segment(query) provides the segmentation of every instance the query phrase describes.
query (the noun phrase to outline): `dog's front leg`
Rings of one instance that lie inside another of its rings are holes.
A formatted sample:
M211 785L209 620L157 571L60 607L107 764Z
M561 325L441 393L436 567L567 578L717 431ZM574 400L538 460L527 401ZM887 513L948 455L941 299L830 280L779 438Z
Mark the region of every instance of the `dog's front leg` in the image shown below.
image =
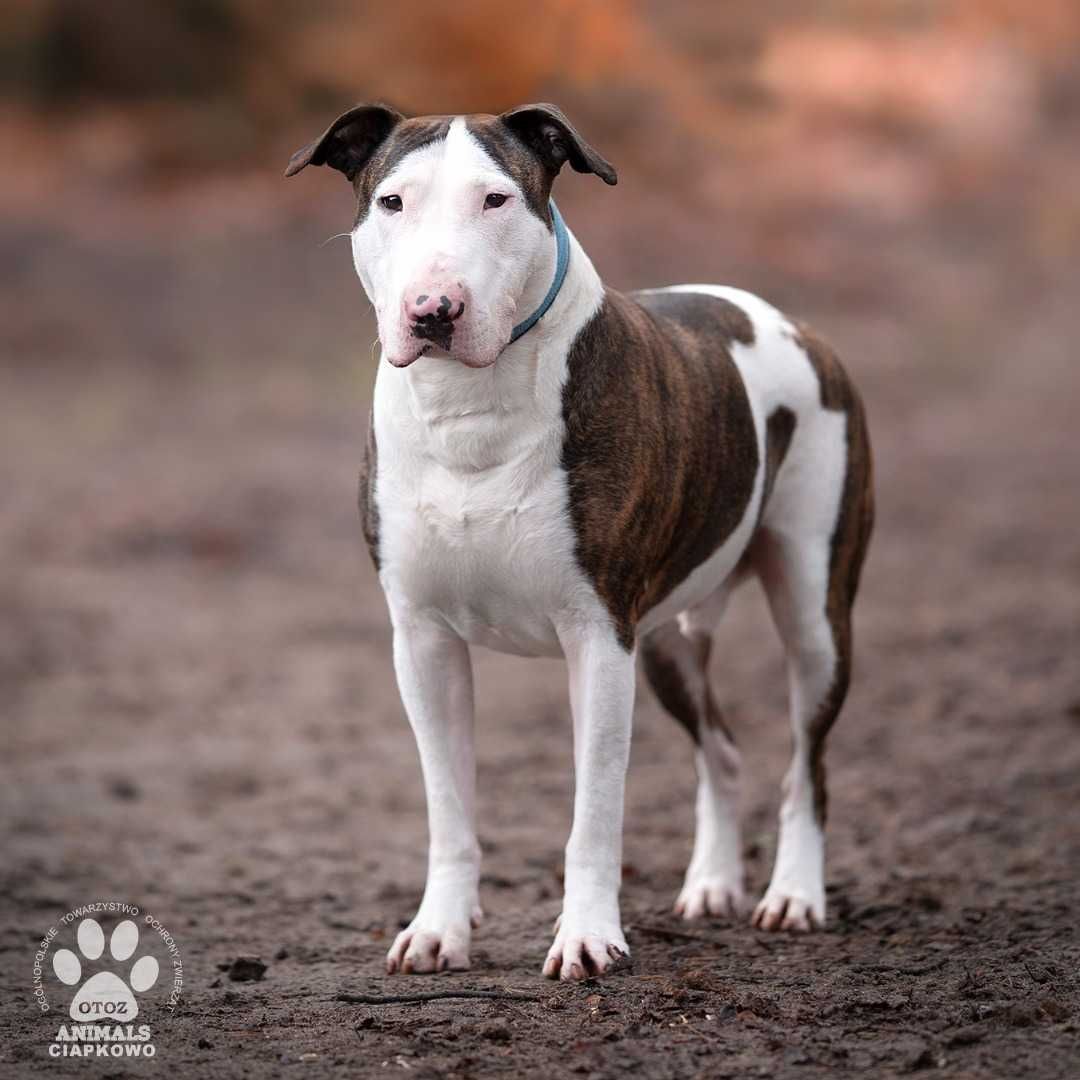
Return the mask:
M474 821L475 765L473 742L473 690L470 657L466 643L437 621L409 616L394 619L394 662L400 692L418 747L426 793L429 829L428 875L422 902L412 922L397 937L386 958L387 972L415 973L468 968L471 930L479 920L478 887L480 852Z
M563 910L556 927L556 937L544 964L543 973L550 978L579 979L602 973L628 952L620 921L618 897L621 875L623 809L625 777L629 754L635 686L634 656L620 645L609 628L566 634L562 641L568 663L574 727L575 793L573 826L566 848Z

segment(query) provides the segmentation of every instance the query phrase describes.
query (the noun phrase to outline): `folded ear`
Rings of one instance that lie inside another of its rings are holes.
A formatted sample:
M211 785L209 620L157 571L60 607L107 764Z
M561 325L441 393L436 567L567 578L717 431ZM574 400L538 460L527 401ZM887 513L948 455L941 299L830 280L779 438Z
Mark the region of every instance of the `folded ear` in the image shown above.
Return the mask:
M382 105L358 105L338 117L321 136L293 154L285 173L286 177L293 176L308 165L327 165L340 171L351 181L365 166L373 153L391 131L404 117L394 110Z
M617 184L617 175L614 167L580 136L563 113L554 105L541 103L520 106L501 115L500 119L535 153L553 178L567 161L578 172L596 174L609 185Z

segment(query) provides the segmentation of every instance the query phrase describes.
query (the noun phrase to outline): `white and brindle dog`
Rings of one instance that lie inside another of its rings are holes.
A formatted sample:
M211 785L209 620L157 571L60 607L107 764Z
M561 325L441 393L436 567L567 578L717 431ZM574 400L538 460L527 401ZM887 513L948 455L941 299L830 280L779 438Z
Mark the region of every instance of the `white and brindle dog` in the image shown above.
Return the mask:
M708 684L711 638L731 590L748 576L761 580L786 651L794 754L784 785L775 867L752 921L763 929L808 930L824 922L825 738L843 702L851 674L851 610L873 520L871 457L863 406L832 351L810 332L752 294L715 285L682 285L625 295L607 288L550 201L551 185L564 163L615 185L616 172L552 105L528 105L503 114L406 118L385 107L365 104L349 111L291 159L287 176L309 165L330 165L351 180L358 202L352 240L355 268L377 314L382 353L359 497L364 530L388 603L398 687L418 744L428 804L430 843L427 884L419 910L387 954L389 973L467 968L472 930L480 917L470 644L524 656L564 656L568 663L576 784L572 828L565 852L565 895L544 974L570 980L604 973L628 953L619 913L624 784L631 738L636 652L660 701L696 740L696 842L676 908L686 917L735 914L743 907L743 868L737 809L739 757Z

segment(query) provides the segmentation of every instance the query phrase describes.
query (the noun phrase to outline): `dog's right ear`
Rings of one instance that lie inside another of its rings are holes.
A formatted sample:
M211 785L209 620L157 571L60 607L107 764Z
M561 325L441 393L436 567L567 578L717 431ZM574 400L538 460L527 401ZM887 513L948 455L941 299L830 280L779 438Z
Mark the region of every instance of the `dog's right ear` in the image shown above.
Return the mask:
M291 177L309 165L327 165L342 172L351 181L362 170L374 152L396 125L405 118L399 113L383 105L358 105L339 116L321 136L292 155L284 176Z

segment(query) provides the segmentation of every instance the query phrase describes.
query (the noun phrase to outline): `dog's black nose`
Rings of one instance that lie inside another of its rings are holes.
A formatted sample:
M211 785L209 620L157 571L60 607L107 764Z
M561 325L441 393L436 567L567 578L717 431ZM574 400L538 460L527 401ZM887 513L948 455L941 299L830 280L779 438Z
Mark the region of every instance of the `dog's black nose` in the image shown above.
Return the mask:
M449 348L454 328L454 322L462 316L465 310L465 300L459 295L452 296L442 293L436 298L426 294L419 294L409 306L409 312L411 319L411 333L415 337L427 340L444 349Z

